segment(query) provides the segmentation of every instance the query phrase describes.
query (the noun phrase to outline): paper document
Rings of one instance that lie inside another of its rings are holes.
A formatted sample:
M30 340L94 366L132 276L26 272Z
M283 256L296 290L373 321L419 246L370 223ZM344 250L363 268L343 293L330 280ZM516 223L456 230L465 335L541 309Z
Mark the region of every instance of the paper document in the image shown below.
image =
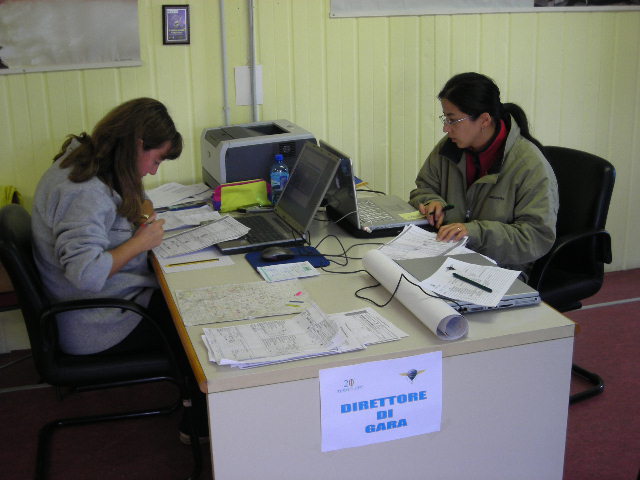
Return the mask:
M447 258L440 268L432 275L420 283L422 287L449 298L468 302L489 307L496 307L520 273L519 271L501 268L496 266L483 266L464 262L451 258Z
M317 356L334 354L363 349L367 345L397 340L408 335L370 308L349 312L325 315L313 302L309 309L292 319L284 320L267 320L257 323L232 327L204 328L203 341L208 351L210 362L241 368L252 368L277 363L293 361Z
M186 186L175 182L171 182L145 192L153 204L154 208L161 208L176 204L185 201L193 199L205 199L209 197L211 189L203 183Z
M153 252L160 257L171 257L183 254L197 251L224 241L238 238L246 234L250 229L230 216L223 216L220 219L197 228L189 229L186 231L164 239L161 244L153 249Z
M347 329L365 345L370 345L398 340L408 336L407 334L382 316L378 312L371 308L364 309L330 315L330 318L344 322L344 328Z
M209 205L206 205L201 207L176 211L170 211L158 213L156 218L165 220L163 227L165 231L168 231L188 227L198 226L205 222L221 219L220 213L212 209Z
M303 262L285 263L281 264L256 267L261 276L268 282L275 282L294 279L297 278L302 278L321 275L316 268L311 265L307 260Z
M291 319L266 321L236 326L203 329L205 340L211 359L220 365L230 365L242 368L247 368L317 356L351 351L365 348L356 338L349 339L336 321L327 316L317 305L311 303L308 309Z
M442 351L418 355L377 361L319 370L320 401L321 451L325 452L395 440L440 431L442 420L443 383L442 378ZM410 462L419 462L423 460L406 452L402 456L403 448L398 446L397 454L388 454L400 464ZM454 456L450 462L455 463L463 456L466 444L451 442L448 448ZM436 474L430 474L430 462L425 462L423 475L408 478L442 478ZM432 443L425 437L423 451L433 451ZM379 455L387 455L387 449L380 449ZM382 474L374 478L388 478L392 475ZM463 478L454 474L450 478ZM398 475L403 479L408 476Z
M243 284L230 284L187 290L179 290L175 292L176 301L185 325L198 325L300 313L307 308L310 297L300 286L299 282L293 281L270 283L260 281Z
M415 225L408 225L392 240L377 249L392 259L397 260L416 258L420 258L450 254L459 253L466 243L467 237L457 242L444 242L436 240L436 234L425 230Z

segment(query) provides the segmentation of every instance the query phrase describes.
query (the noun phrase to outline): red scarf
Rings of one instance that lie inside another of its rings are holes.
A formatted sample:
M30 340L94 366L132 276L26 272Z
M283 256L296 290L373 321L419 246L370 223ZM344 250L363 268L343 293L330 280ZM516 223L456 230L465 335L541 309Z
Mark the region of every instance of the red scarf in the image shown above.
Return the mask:
M469 186L480 177L485 176L498 159L502 157L504 151L504 147L506 142L507 133L506 125L502 119L500 122L500 128L498 132L487 148L479 152L468 150L466 152L466 168L467 186Z

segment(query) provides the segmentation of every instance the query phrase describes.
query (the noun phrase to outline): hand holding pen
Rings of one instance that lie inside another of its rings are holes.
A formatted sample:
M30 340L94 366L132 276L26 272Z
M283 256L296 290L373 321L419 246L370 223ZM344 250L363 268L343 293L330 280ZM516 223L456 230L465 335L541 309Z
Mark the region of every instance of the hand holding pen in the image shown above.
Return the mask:
M147 218L141 223L139 228L135 231L134 235L139 241L143 242L144 247L145 250L149 250L161 244L163 239L164 231L163 226L166 220L157 218L157 214L155 212ZM143 218L148 216L143 214Z
M444 205L438 201L432 201L425 205L421 204L419 205L419 209L420 213L426 217L430 225L434 226L437 231L443 223L446 211L451 210L455 206L448 204L450 205Z

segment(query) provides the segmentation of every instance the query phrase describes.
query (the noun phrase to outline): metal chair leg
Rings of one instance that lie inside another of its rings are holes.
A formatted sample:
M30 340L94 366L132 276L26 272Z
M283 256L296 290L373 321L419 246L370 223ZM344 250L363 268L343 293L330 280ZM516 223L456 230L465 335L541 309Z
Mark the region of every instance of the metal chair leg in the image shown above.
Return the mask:
M588 381L588 382L594 386L570 396L569 401L570 405L600 394L604 391L605 386L604 381L598 374L587 370L574 363L572 366L572 373L573 373Z
M42 426L39 433L36 459L35 480L42 480L46 479L50 455L50 450L51 438L56 428L62 427L86 425L112 421L147 417L149 416L168 415L174 412L179 406L179 402L175 402L169 406L151 409L128 412L123 412L111 414L68 418L54 420ZM194 453L194 462L199 464L197 469L194 466L194 472L198 473L201 468L200 452L198 450L198 459L195 458L195 450Z

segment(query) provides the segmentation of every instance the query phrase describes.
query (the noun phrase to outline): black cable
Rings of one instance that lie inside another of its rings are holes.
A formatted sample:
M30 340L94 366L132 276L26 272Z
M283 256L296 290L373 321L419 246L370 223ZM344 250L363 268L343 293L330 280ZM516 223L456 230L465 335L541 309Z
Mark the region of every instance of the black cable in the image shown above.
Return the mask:
M375 193L383 195L386 195L386 192L376 190L364 189L356 189L356 191L368 192Z
M381 308L387 306L391 301L394 297L403 279L412 285L417 287L426 295L430 297L444 300L453 301L459 309L461 306L456 300L440 295L429 292L424 290L419 284L412 281L402 273L389 299L383 304L379 304L373 300L369 298L359 295L359 292L367 289L374 288L381 286L379 282L377 284L361 288L355 291L355 297L368 301ZM375 279L368 271L367 273L375 280Z

